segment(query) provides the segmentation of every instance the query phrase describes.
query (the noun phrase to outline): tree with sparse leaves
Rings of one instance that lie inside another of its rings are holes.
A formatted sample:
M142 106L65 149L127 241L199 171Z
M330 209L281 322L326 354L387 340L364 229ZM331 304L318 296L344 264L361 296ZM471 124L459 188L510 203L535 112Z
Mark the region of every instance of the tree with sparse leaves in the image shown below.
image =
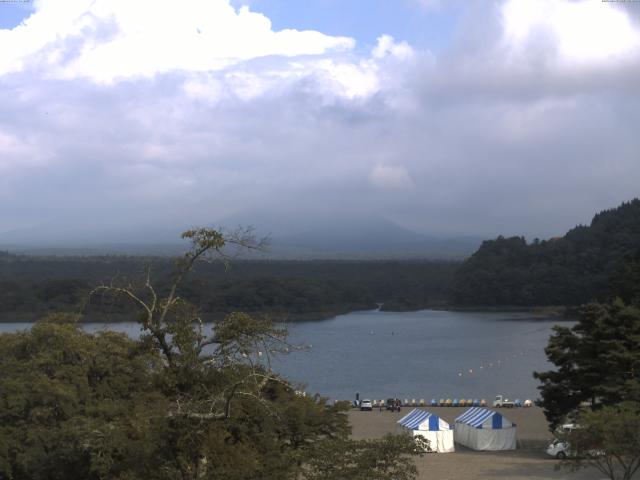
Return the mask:
M230 261L236 254L231 249L261 249L265 246L246 230L228 234L208 229L195 229L182 234L192 247L176 264L176 272L168 288L157 289L148 270L140 282L118 281L95 287L91 298L125 297L139 309L142 334L138 341L113 332L87 333L76 327L77 316L54 316L36 324L31 331L0 335L0 478L10 480L91 480L106 479L195 480L204 479L247 480L340 478L356 480L369 471L368 479L413 479L417 473L409 458L422 452L411 438L391 436L371 442L350 440L345 404L330 405L324 398L299 396L290 384L270 369L270 356L293 348L286 343L286 331L266 320L235 312L209 328L202 320L198 308L178 295L180 285L200 260ZM327 466L326 458L342 459Z

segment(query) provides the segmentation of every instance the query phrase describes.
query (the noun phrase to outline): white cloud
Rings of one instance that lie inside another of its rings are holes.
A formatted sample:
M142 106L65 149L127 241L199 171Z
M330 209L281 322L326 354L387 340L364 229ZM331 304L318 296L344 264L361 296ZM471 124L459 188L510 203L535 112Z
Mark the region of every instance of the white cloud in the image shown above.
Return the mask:
M315 76L321 83L325 90L330 96L336 94L350 99L365 98L378 92L381 87L377 65L372 62L364 61L357 63L353 63L329 59L318 62L315 66Z
M406 168L402 166L375 165L369 174L369 182L375 187L381 189L401 189L410 188L413 183Z
M292 57L303 55L318 55L351 50L355 43L352 38L328 36L316 31L300 31L289 29L274 31L268 18L245 7L236 10L225 0L193 0L186 2L139 0L133 2L125 0L71 0L63 2L52 0L41 0L36 7L36 12L21 25L12 30L0 30L0 43L13 46L4 50L0 58L0 74L24 69L29 62L48 65L49 73L66 78L86 77L98 82L108 83L115 80L179 70L190 71L215 71L247 60L274 55Z
M188 3L114 0L71 0L62 4L52 0L40 0L34 13L22 25L10 30L0 30L0 42L16 46L0 52L0 75L19 72L69 81L87 79L102 85L111 85L123 81L134 81L178 71L187 78L182 88L189 98L205 100L212 104L232 98L248 101L308 79L320 95L330 102L337 98L352 99L368 98L384 88L394 88L397 83L391 80L399 66L381 68L387 62L407 63L414 58L414 50L405 42L395 42L391 36L382 34L370 58L361 58L352 53L355 42L352 38L331 36L315 31L273 30L269 18L244 6L236 10L227 0L192 0Z
M378 38L377 46L373 49L372 54L374 58L381 59L390 55L401 60L411 60L414 56L414 52L411 46L405 42L395 43L394 38L389 35L383 35Z
M212 76L205 74L206 75L199 76L186 80L182 87L188 97L196 99L205 100L211 103L217 103L221 98L223 94L223 88L219 80Z
M526 58L537 45L546 43L554 48L556 55L555 61L562 66L578 66L615 63L639 57L640 51L640 33L634 27L626 11L603 2L590 0L572 1L542 0L509 0L502 6L503 46L513 56Z

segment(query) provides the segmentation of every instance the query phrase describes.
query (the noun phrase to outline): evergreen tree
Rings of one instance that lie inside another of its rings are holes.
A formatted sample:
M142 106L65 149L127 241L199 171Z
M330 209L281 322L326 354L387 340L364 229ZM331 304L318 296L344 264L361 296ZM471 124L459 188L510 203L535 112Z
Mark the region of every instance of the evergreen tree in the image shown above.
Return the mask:
M533 373L542 383L540 390L542 395L545 414L553 431L566 417L576 415L582 402L586 402L593 407L600 405L612 405L625 401L640 401L640 308L626 305L619 299L608 305L590 304L582 307L578 324L570 328L564 327L555 327L545 351L550 362L556 366L557 370Z

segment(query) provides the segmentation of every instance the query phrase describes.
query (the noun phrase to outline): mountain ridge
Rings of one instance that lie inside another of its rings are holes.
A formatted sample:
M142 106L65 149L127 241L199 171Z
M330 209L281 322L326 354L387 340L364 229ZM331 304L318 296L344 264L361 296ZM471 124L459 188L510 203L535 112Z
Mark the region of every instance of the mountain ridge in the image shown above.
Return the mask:
M426 258L461 259L471 254L481 241L479 236L443 237L424 235L405 228L381 216L345 214L325 214L321 215L301 214L286 216L257 212L244 212L219 221L211 227L232 230L241 225L254 227L254 232L259 236L268 235L272 241L266 258L315 259L348 258ZM93 226L84 228L66 227L59 224L50 224L15 230L0 235L0 248L23 253L60 254L147 254L174 255L182 253L187 245L180 241L180 233L192 226L166 228L154 226L137 226L119 227Z

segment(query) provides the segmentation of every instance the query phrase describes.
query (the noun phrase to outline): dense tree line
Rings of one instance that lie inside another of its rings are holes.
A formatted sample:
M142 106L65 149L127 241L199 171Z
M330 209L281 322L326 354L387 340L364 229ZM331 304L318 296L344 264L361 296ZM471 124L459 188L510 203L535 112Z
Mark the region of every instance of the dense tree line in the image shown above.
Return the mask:
M206 317L221 316L234 310L269 314L276 318L300 319L325 317L354 310L375 308L376 303L386 303L389 309L401 310L443 303L446 297L446 290L458 263L431 261L264 261L235 261L229 270L218 264L201 264L180 287L182 296L201 306ZM167 288L171 278L172 262L167 258L123 257L34 257L5 254L0 255L0 315L3 320L34 318L44 313L63 310L70 311L79 308L91 288L115 280L136 281L150 268L161 290ZM86 313L93 314L109 313L111 320L123 319L131 312L130 305L116 299L105 301L94 297Z
M578 305L592 301L604 301L611 297L629 265L638 260L640 251L640 200L636 199L596 215L589 226L578 226L567 233L564 237L527 243L523 237L499 238L484 243L457 271L451 286L451 298L453 303L461 305Z

